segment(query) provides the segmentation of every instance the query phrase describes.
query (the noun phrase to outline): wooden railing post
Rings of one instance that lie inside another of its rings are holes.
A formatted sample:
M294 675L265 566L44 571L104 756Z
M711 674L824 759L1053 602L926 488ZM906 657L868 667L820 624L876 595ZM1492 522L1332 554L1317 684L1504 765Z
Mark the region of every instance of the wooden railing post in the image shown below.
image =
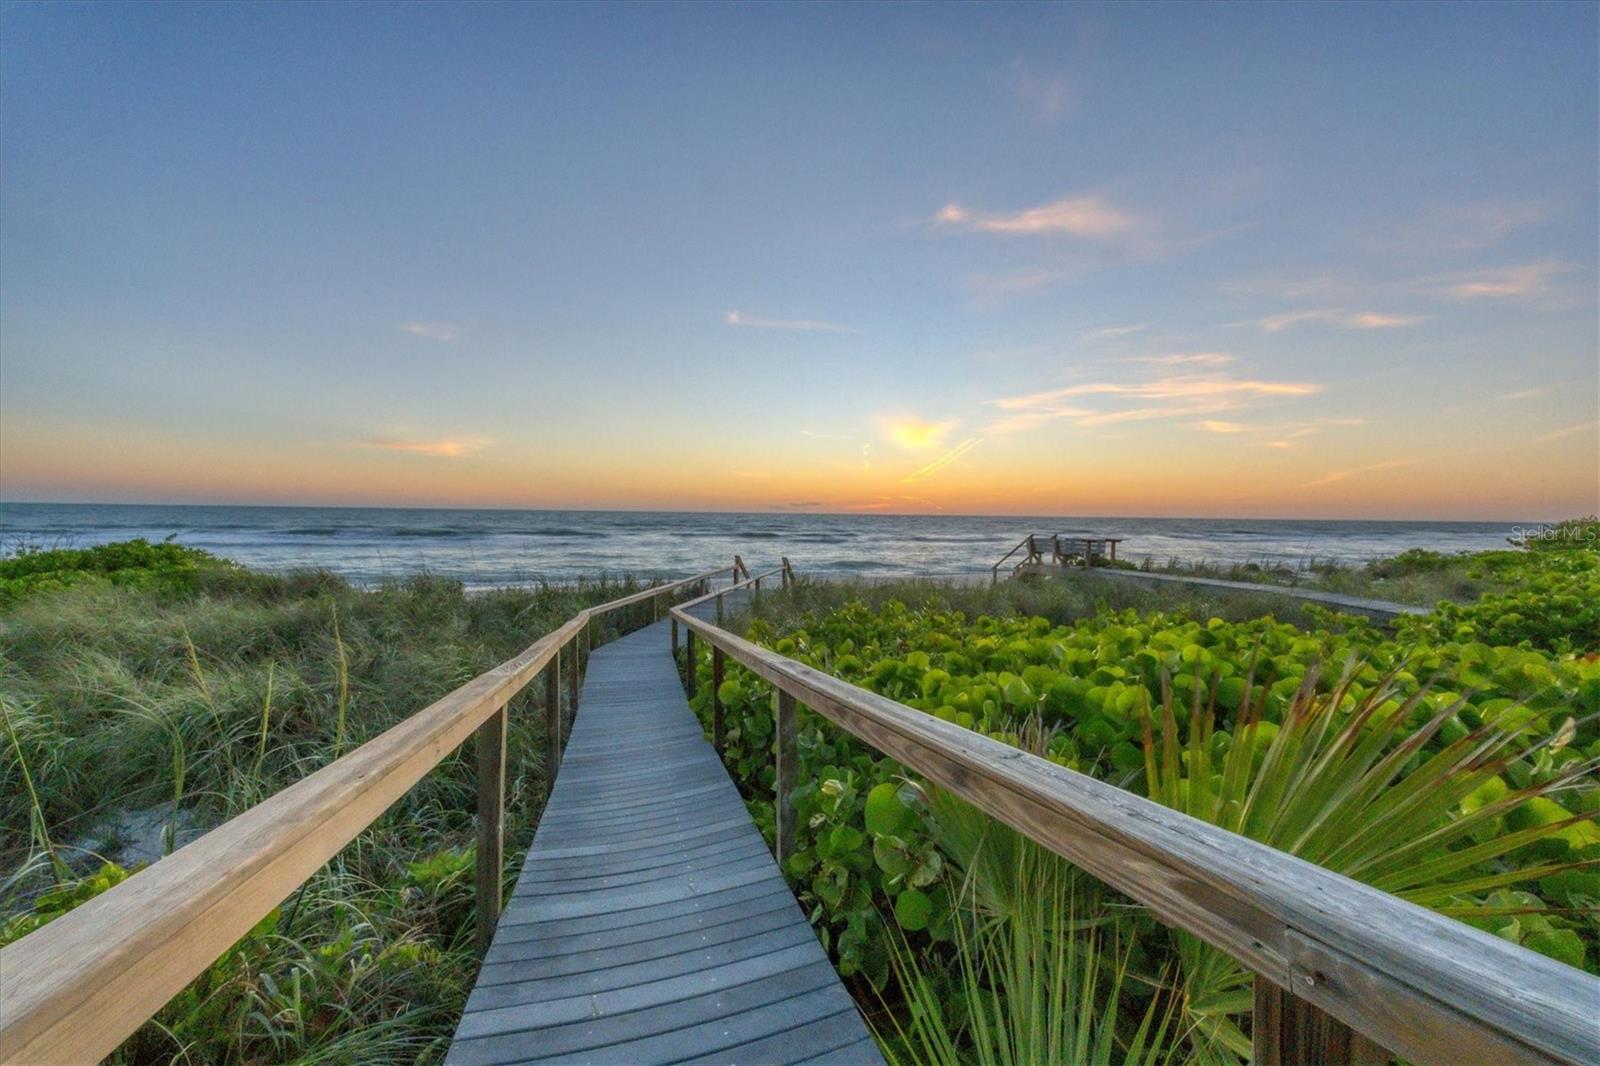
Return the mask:
M792 793L797 783L798 767L798 753L796 749L796 704L793 696L779 689L775 717L777 750L776 755L775 803L776 809L776 858L781 868L794 852L796 839L795 810Z
M492 940L502 906L503 836L507 707L503 705L476 729L478 825L476 887L477 916L476 941L479 956L486 953Z
M781 588L788 589L793 584L793 571L791 563L786 556L781 556Z
M713 703L712 726L712 742L715 750L720 753L724 749L725 737L725 710L720 695L720 689L724 678L725 656L721 648L713 644L712 677L712 699Z
M580 681L580 668L578 644L575 640L570 646L569 667L568 722L574 722L579 699Z
M715 598L715 619L718 626L722 625L724 618L723 599L723 595L720 591Z
M1254 999L1252 1025L1253 1059L1256 1066L1380 1066L1390 1062L1393 1056L1374 1042L1310 1003L1281 988L1265 977L1256 974L1254 981Z
M561 668L559 650L556 655L545 667L545 690L546 778L545 783L547 801L553 789L561 758L563 727L560 696L560 676Z
M692 700L696 694L695 635L693 629L687 629L685 634L687 651L686 658L686 677L685 681L688 698Z
M671 652L676 665L679 648L679 642L678 623L676 617L670 619L671 641Z

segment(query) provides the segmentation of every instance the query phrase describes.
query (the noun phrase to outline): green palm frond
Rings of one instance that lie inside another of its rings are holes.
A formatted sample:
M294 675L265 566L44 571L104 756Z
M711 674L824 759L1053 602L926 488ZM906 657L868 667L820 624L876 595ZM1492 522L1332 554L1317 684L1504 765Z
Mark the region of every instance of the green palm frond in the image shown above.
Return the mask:
M1254 685L1253 669L1231 733L1220 746L1216 741L1215 684L1208 698L1196 687L1181 731L1171 687L1164 677L1158 724L1150 710L1143 715L1147 793L1155 801L1418 903L1467 918L1504 912L1487 895L1594 863L1543 857L1519 862L1529 848L1555 839L1592 816L1562 817L1506 832L1502 821L1530 801L1594 778L1596 760L1574 760L1523 788L1507 789L1502 775L1514 764L1528 760L1552 741L1484 724L1447 743L1435 743L1467 701L1461 696L1428 714L1428 687L1400 700L1391 674L1358 691L1359 664L1350 663L1325 692L1318 692L1319 671L1310 668L1276 724L1264 719L1269 693ZM1175 933L1182 991L1182 1030L1196 1062L1231 1063L1248 1059L1251 1049L1239 1021L1249 1009L1250 974L1233 959L1188 934ZM1487 788L1500 794L1484 803L1468 801Z

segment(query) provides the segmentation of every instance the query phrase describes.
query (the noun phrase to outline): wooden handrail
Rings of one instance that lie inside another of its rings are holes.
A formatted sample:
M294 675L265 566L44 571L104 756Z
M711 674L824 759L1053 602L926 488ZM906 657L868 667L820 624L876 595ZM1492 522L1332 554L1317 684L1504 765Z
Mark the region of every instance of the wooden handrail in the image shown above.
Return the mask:
M719 589L713 589L700 596L677 605L675 609L687 609L712 600L718 601L720 614L720 601L728 594L749 587L759 590L761 581L778 574L786 580L788 571L785 566L782 565L752 576L746 571L746 578Z
M780 691L778 816L780 852L794 813L782 768L793 759L793 701L799 701L878 751L890 756L1150 908L1160 919L1225 951L1258 975L1256 1029L1258 1062L1282 1062L1280 1049L1262 1045L1292 1008L1304 1008L1300 1018L1323 1012L1395 1054L1420 1063L1600 1063L1600 980L1561 963L1338 874L863 689L743 639L678 607L670 615L716 649L748 668ZM1349 1040L1326 1061L1350 1061Z
M677 605L679 609L686 610L708 601L715 600L717 624L723 621L723 601L726 594L748 587L759 590L761 580L778 574L786 589L793 578L793 570L785 556L779 566L758 575L750 576L748 569L743 567L742 560L735 565L735 577L741 567L746 577L720 589L713 589L696 598ZM671 621L671 653L676 660L679 647L678 624L675 617ZM692 632L688 639L688 655L691 661L694 655Z
M503 806L504 709L541 670L547 673L547 700L558 702L561 653L567 646L575 683L580 639L586 639L589 624L608 613L728 574L734 567L723 567L585 609L514 657L466 683L378 736L17 942L0 949L0 1063L83 1063L101 1060L461 744L478 732L479 780L479 891L480 945L492 930L500 905L499 833ZM560 707L546 709L551 747L550 777L559 761Z
M992 584L998 584L998 574L1000 567L1019 551L1029 544L1034 535L1029 533L992 566Z

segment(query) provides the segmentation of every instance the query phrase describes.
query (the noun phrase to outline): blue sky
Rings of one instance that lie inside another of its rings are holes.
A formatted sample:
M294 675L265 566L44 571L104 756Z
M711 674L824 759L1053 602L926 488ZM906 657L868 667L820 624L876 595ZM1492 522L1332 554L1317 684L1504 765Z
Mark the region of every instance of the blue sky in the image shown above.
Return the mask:
M1552 517L1600 506L1596 335L1597 33L1595 5L957 6L5 5L0 25L0 494L11 499L125 499L446 504L1436 517Z

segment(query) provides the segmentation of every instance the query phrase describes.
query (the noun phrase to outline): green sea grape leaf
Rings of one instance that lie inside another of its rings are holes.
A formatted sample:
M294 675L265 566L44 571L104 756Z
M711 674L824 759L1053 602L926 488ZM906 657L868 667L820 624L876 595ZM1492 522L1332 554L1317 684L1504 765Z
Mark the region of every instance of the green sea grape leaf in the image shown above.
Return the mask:
M926 928L932 916L933 908L932 902L927 894L916 888L907 888L896 897L895 908L896 919L903 930L910 931L919 931Z
M895 835L902 833L912 820L912 813L900 797L898 784L886 781L876 786L869 792L866 800L865 821L867 830L876 836Z

